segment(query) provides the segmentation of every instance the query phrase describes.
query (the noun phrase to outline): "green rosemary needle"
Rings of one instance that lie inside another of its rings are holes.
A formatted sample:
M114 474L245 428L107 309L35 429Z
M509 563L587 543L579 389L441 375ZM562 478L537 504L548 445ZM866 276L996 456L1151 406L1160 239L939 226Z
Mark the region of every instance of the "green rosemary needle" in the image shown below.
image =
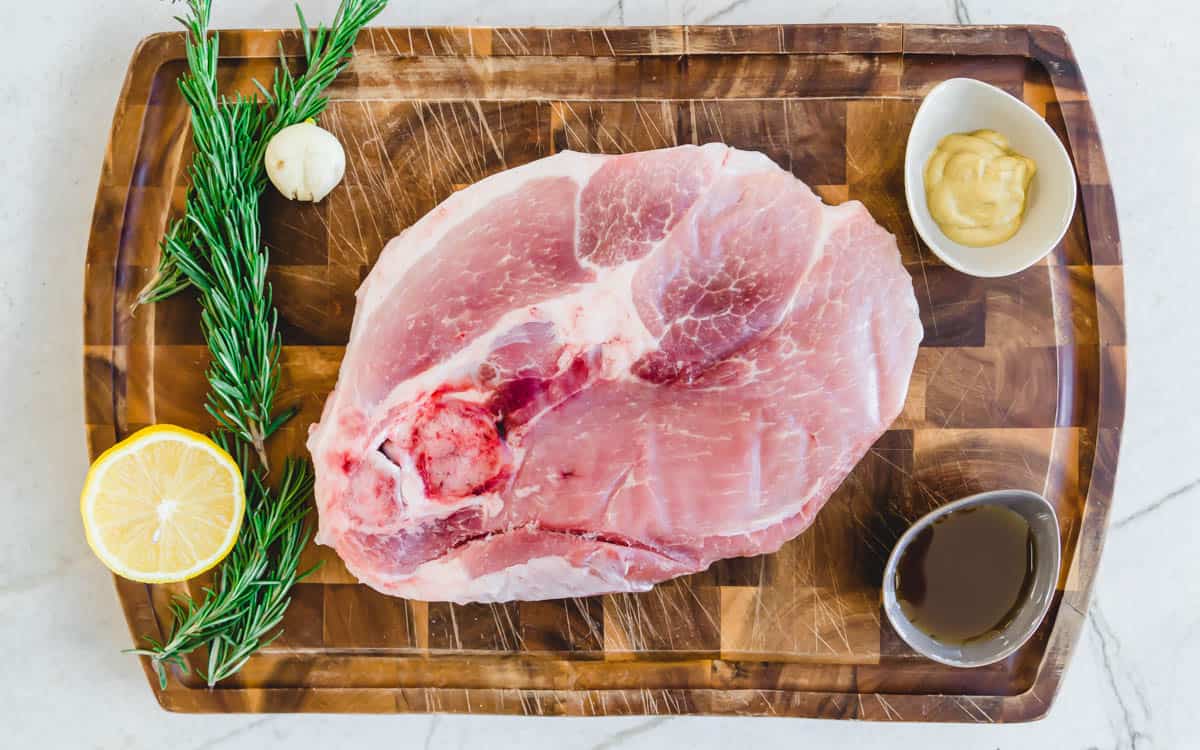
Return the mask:
M187 51L189 69L179 86L192 112L191 121L196 148L185 216L172 225L164 240L156 275L138 296L133 306L162 300L190 287L199 290L204 311L202 321L211 356L207 410L221 426L252 444L261 462L266 465L265 441L292 413L273 413L273 402L278 386L279 337L267 276L268 254L261 241L259 201L267 182L262 158L267 144L282 128L319 116L328 104L323 92L345 67L360 29L386 7L386 0L342 0L331 27L311 29L297 6L307 68L298 78L290 72L281 46L280 61L270 88L257 84L263 100L220 97L216 86L219 35L209 33L211 0L189 0L190 16L181 20L189 32Z
M275 411L281 341L267 273L269 258L260 236L259 201L267 183L262 159L268 140L286 126L318 116L328 104L322 92L345 67L360 29L383 10L387 0L342 0L331 27L310 30L298 8L307 68L298 78L289 71L283 53L270 88L258 86L262 98L220 96L217 85L219 35L210 32L211 0L188 0L189 16L178 20L186 27L188 71L178 85L189 107L195 151L185 213L165 234L157 276L139 295L135 305L156 302L189 288L198 292L202 309L201 323L212 361L206 374L211 387L205 407L221 427L213 437L237 459L246 481L247 513L239 538L199 600L178 596L171 606L172 625L163 640L142 636L149 647L130 651L149 657L162 687L166 687L169 665L188 671L186 656L204 647L209 654L202 675L210 686L240 670L253 653L277 637L293 585L313 571L298 572L300 556L311 535L307 517L313 482L311 467L305 460L288 459L274 488L266 484L267 460L264 443L292 414Z

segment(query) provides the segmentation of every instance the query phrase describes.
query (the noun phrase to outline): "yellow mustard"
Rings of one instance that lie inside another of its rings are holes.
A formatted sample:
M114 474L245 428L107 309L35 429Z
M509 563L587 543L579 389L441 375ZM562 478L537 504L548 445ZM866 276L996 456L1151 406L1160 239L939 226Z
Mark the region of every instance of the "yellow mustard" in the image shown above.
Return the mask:
M1020 227L1026 206L1029 188L1036 170L1035 161L1011 150L1007 139L996 131L984 130L948 135L941 140L925 166L924 179L928 207L932 216L947 237L960 244L976 247L995 245L1012 237Z

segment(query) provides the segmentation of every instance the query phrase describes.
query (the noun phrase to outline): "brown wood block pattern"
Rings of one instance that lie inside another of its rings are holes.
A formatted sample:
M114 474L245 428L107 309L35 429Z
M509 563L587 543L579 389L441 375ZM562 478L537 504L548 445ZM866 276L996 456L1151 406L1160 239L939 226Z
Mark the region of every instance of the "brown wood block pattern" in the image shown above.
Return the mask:
M653 103L633 102L580 102L560 101L552 103L550 111L550 129L554 151L573 150L595 153L618 153L667 147L694 142L692 135L695 127L679 121L682 116L694 121L695 113L690 106L685 110L676 102L668 101Z
M741 53L834 53L843 52L898 53L902 51L904 28L900 24L864 25L830 25L804 26L699 26L686 28L686 51L697 54L709 53L720 54L734 49Z
M932 253L921 244L908 216L903 187L903 168L904 156L903 139L896 138L895 134L908 132L920 102L914 99L881 99L866 97L849 102L847 106L846 149L845 158L849 198L863 202L878 222L896 236L904 263L908 266L940 263ZM918 297L929 294L923 273L916 286ZM888 148L880 148L880 143L895 144Z
M1119 233L1116 223L1116 209L1112 186L1109 184L1081 186L1079 199L1086 217L1087 235L1093 265L1122 265L1122 259Z
M329 264L329 224L330 202L323 202L318 204L290 202L271 186L265 192L261 203L262 237L270 252L270 265L273 269L282 266L306 266L323 267Z
M297 585L291 591L291 602L286 612L280 637L266 648L274 652L318 648L328 645L323 632L328 627L325 621L325 602L330 588L305 582Z
M346 584L324 585L306 584L306 588L323 589L324 596L319 612L323 613L323 629L320 640L312 645L343 649L369 648L374 649L403 649L416 647L415 628L412 616L412 608L409 602L372 591L363 591L358 585Z
M986 280L966 276L946 266L923 264L909 270L919 274L916 287L919 310L925 333L922 347L955 347L984 346L986 342L988 313L991 308Z
M603 598L603 625L605 653L644 652L695 652L712 653L719 649L723 622L718 589L698 582L705 574L664 582L645 593L609 595Z
M347 341L353 317L353 295L361 281L360 267L352 265L289 265L275 264L267 273L279 319L279 329L284 340L292 347L317 346L340 347Z
M305 570L317 566L312 575L306 580L310 583L319 584L346 583L353 584L358 582L346 569L344 564L332 548L321 545L310 544L305 550L301 558L300 567Z
M1084 216L1088 199L1084 193L1086 189L1080 188L1079 197L1066 234L1063 239L1047 259L1049 264L1060 265L1089 265L1090 254L1098 250L1090 244ZM1060 137L1065 141L1065 137L1060 132Z
M1017 97L1023 96L1026 73L1026 58L1015 56L976 56L965 58L953 54L943 55L930 54L918 57L905 66L901 84L904 94L920 96L945 79L955 77L967 77L979 79L998 87Z
M766 153L834 204L859 199L897 239L918 300L925 333L902 414L847 477L809 530L773 554L727 561L643 593L555 601L463 606L393 599L360 585L330 548L309 545L302 564L321 566L295 589L282 634L233 679L209 691L194 674L174 673L165 691L142 665L159 702L171 711L482 712L546 715L701 713L973 722L1026 721L1046 713L1082 624L1103 540L1118 458L1125 391L1124 273L1113 191L1083 79L1063 33L1050 27L954 27L882 25L614 28L381 28L364 31L349 69L332 84L324 122L347 146L347 179L319 206L290 203L268 188L262 207L263 238L271 253L270 279L284 339L278 404L299 412L267 445L272 464L303 453L306 434L335 381L354 310L354 291L387 242L450 194L485 177L563 149L613 153L716 140ZM83 349L86 433L93 456L147 423L171 422L202 430L213 426L203 409L207 360L194 292L130 313L135 292L150 278L167 222L182 213L191 147L188 117L175 83L184 66L182 36L164 33L146 39L135 54L113 120L88 246ZM1068 235L1047 261L1010 278L977 280L948 269L918 240L907 213L902 178L905 136L924 92L946 77L979 77L1019 96L1047 118L1073 157L1080 183L1079 204ZM1054 606L1035 637L1008 660L977 670L953 670L925 660L906 647L880 614L879 592L886 555L913 519L954 498L1001 486L1044 491L1060 513L1064 566ZM269 78L280 42L294 67L303 48L296 32L225 31L219 77L227 91L252 92L254 78ZM173 593L199 593L204 581L150 587L116 579L132 635L162 635Z
M518 604L522 643L526 651L560 653L566 651L577 653L602 653L604 648L603 623L603 600L599 597L533 602L522 602Z
M494 604L478 603L459 605L443 602L432 602L428 604L429 650L439 652L468 652L475 651L516 653L524 651L520 614L521 603L513 602Z

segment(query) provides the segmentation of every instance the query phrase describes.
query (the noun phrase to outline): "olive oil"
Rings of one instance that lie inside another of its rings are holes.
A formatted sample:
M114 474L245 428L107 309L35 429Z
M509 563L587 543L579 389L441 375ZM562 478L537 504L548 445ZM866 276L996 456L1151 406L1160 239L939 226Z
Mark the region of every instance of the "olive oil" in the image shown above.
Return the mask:
M898 601L906 617L921 630L942 643L961 645L1001 630L1012 618L1027 598L1033 582L1036 561L1033 533L1027 521L1018 513L1001 506L982 505L953 512L924 529L909 545L898 563L895 583Z

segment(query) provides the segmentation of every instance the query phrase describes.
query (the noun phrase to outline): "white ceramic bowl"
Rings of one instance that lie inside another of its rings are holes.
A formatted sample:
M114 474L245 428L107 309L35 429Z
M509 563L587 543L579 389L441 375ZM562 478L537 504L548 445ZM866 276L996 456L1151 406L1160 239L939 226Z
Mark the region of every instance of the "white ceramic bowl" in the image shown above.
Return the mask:
M1057 136L1043 118L1021 101L1000 89L974 79L954 78L942 82L930 91L918 110L908 139L905 160L905 189L909 212L919 235L940 259L961 272L982 277L997 277L1015 273L1031 266L1050 252L1064 236L1073 215L1076 198L1076 179L1070 157ZM1009 240L993 246L973 248L950 240L933 219L927 205L923 174L925 165L940 139L948 134L985 129L995 130L1009 139L1011 148L1035 161L1038 167L1031 185L1025 217L1018 232Z

